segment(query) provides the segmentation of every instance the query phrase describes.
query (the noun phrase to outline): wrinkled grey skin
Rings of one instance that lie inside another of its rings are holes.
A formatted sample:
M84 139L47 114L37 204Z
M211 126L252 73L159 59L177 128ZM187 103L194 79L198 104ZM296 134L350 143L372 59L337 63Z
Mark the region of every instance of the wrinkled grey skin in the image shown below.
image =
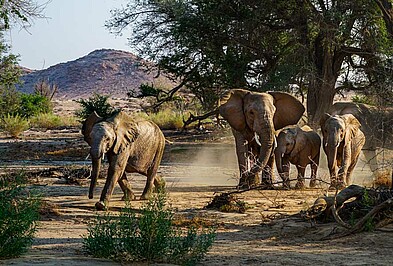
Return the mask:
M96 209L101 210L106 209L114 189L116 182L118 182L124 194L123 198L134 199L135 197L126 176L126 172L131 173L135 172L147 176L146 184L140 199L148 199L153 191L153 185L162 186L163 182L160 177L156 175L165 147L165 139L160 129L154 123L147 121L135 121L122 111L105 120L95 113L92 114L83 122L82 133L86 142L91 146L90 153L92 161L92 167L91 182L89 192L89 199L93 198L94 191L101 166L101 159L106 154L108 159L109 165L106 182L101 195L100 201L96 203Z
M239 187L248 187L257 185L260 183L258 174L262 171L262 184L272 185L272 172L274 163L275 131L289 125L296 124L299 120L304 112L305 108L297 99L289 94L280 92L258 93L240 89L233 89L220 99L220 105L219 110L220 114L230 125L235 138L236 150L240 175Z
M297 181L295 188L299 189L304 188L305 184L304 180L305 178L305 172L307 165L310 165L311 169L310 187L315 187L316 183L317 169L318 169L320 154L321 139L317 133L307 126L299 127L294 127L284 128L277 137L277 147L275 150L275 155L277 170L283 181L283 188L290 188L289 176L290 164L292 164L296 166L298 172Z
M365 104L349 102L336 102L329 110L330 115L335 115L352 114L357 118L361 125L361 129L365 136L366 140L362 150L369 165L371 170L376 175L379 168L377 161L377 149L380 148L393 149L393 108L389 107L379 108Z
M320 122L323 139L323 148L328 160L328 167L331 179L331 187L341 189L350 184L350 178L355 167L362 148L365 142L365 138L363 133L360 129L360 123L352 114L338 115L332 116L326 113Z

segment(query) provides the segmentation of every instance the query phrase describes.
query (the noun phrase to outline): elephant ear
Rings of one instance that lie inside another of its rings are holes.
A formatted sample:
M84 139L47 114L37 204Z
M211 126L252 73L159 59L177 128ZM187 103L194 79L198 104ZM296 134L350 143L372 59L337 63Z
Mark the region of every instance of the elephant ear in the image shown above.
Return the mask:
M82 134L84 135L84 139L90 146L91 144L90 133L91 133L93 126L97 123L101 122L104 119L100 116L94 111L95 112L91 113L83 123L82 126Z
M294 125L298 123L304 112L305 108L302 103L293 96L287 93L281 92L267 92L274 97L274 104L276 108L276 111L273 118L274 125L276 130L277 130L289 125Z
M247 128L244 112L243 99L246 95L250 93L249 91L240 89L234 89L230 91L220 99L220 103L219 112L222 117L227 120L231 127L237 131L242 132Z
M116 139L113 148L114 153L117 154L127 148L127 146L131 144L136 139L138 135L138 131L136 123L131 117L121 110L106 121L113 123L116 136Z
M324 130L325 124L328 119L332 117L330 114L326 113L321 117L321 118L319 122L323 137L327 137L325 136L325 132Z
M345 146L349 144L351 140L355 137L361 125L354 115L350 114L346 114L341 116L345 123L346 127L344 139L344 144Z

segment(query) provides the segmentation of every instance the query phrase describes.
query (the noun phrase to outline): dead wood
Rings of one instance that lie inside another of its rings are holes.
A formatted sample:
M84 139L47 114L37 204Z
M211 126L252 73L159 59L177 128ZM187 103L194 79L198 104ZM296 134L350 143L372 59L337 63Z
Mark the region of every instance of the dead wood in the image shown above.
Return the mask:
M330 235L324 238L324 240L338 238L342 237L372 228L379 228L387 225L393 222L393 218L391 217L393 205L393 196L391 190L382 190L370 189L355 185L351 185L335 195L318 198L314 203L314 205L305 212L301 213L303 218L308 220L312 219L327 220L331 217L335 220L334 221L347 230L339 234ZM353 220L358 219L356 223L352 226L348 221L349 219ZM354 198L354 201L346 202L349 200Z
M183 117L183 126L182 130L185 130L187 126L195 122L198 122L198 129L201 125L203 120L204 120L214 115L217 119L217 123L219 124L219 113L218 108L215 109L205 114L198 116L193 115L190 111L190 117L186 120L185 121Z

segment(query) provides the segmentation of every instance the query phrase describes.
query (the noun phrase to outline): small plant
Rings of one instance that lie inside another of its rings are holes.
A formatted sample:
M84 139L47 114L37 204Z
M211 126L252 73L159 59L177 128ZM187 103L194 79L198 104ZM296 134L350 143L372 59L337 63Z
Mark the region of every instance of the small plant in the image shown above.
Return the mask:
M75 112L76 116L83 120L85 120L89 115L95 111L97 114L104 118L109 118L114 114L119 111L113 107L108 101L109 97L108 95L102 95L95 93L94 92L93 96L87 99L84 99L76 100L77 104L78 102L82 107L83 108Z
M12 137L14 138L18 138L22 132L28 129L29 128L29 124L28 120L19 115L15 115L7 114L1 118L2 123L1 125L1 129Z
M140 261L173 263L185 265L194 265L202 259L213 243L215 236L215 230L211 228L202 230L198 235L198 230L194 227L189 227L186 232L173 226L174 219L172 211L166 207L166 195L162 192L157 194L143 206L139 217L128 208L124 209L119 216L111 216L107 214L101 216L97 216L96 220L88 225L88 235L84 237L84 246L87 252L97 257L102 257L115 259L120 258L130 262Z
M24 173L22 172L16 174L8 174L0 176L0 259L17 257L23 253L31 246L39 216L40 201L38 197L32 195L25 187L26 179Z

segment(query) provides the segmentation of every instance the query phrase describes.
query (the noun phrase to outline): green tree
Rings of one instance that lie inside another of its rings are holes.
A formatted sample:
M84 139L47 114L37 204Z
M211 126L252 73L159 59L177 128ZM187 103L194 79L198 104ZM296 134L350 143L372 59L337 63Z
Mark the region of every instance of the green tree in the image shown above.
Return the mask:
M19 82L19 78L21 74L20 68L18 66L18 56L9 53L9 47L6 43L3 37L4 31L9 30L12 25L18 24L22 27L26 27L29 26L33 18L42 17L41 14L45 5L39 5L33 1L29 0L0 0L0 115L10 113L14 113L17 111L20 100L19 95L16 90L15 85Z
M392 24L393 12L391 0L339 0L328 1L306 0L247 0L243 1L227 0L198 0L180 1L136 0L129 3L126 7L112 11L112 17L105 25L114 33L120 33L129 26L132 30L130 45L142 56L155 61L160 69L182 81L173 91L187 86L206 107L213 105L221 92L229 88L244 87L254 90L295 90L300 93L306 92L308 116L315 122L331 105L335 94L342 89L356 89L369 92L370 88L385 82L388 75L383 75L392 68L388 61L392 58Z

